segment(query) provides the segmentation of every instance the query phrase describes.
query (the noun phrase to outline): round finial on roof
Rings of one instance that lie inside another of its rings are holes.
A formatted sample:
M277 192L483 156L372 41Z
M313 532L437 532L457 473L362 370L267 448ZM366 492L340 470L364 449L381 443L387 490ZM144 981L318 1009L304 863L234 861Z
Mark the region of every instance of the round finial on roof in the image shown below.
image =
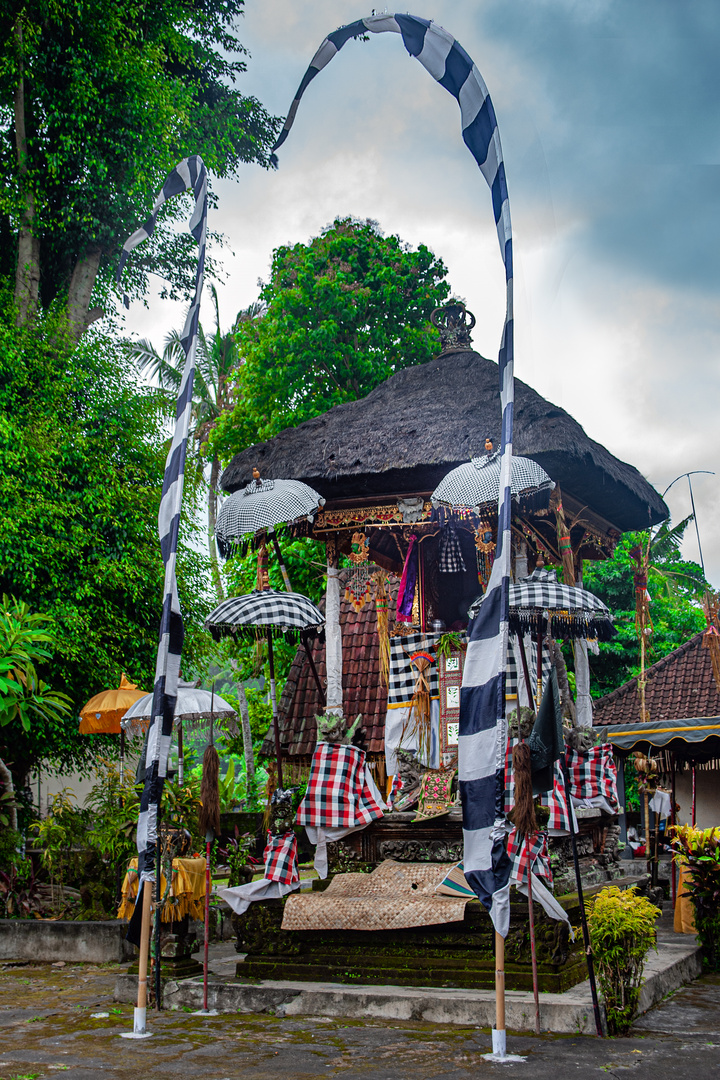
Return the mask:
M254 480L259 480L261 475L259 469L255 466L252 471L252 476Z
M454 351L466 351L472 348L471 332L476 322L474 314L467 310L464 303L460 301L450 301L441 307L435 309L431 315L431 321L440 333L442 353Z
M486 437L485 444L484 446L485 450L488 454L493 452L493 443L491 437Z

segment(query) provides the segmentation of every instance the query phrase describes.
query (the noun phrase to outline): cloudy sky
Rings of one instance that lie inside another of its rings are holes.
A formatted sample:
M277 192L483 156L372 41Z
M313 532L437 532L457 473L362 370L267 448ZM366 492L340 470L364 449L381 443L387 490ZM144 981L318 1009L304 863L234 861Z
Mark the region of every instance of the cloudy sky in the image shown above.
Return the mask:
M640 469L661 493L679 472L716 469L718 475L693 477L706 564L711 580L720 586L720 102L720 21L715 0L418 0L411 12L439 22L459 40L483 73L495 105L504 150L515 241L516 375L572 414L591 436ZM411 244L427 243L447 264L451 286L476 315L475 348L495 359L504 317L504 280L487 188L461 138L458 105L404 49L399 35L385 34L349 44L315 80L304 98L275 173L247 165L235 180L215 184L221 202L212 225L228 236L220 314L227 327L238 310L257 298L258 280L267 277L273 248L285 242L305 241L340 214L370 217ZM272 113L284 116L308 62L326 33L371 12L351 0L249 0L238 35L251 54L242 90L257 96ZM135 304L127 326L161 345L164 332L182 319L174 305L152 301L148 312ZM690 512L686 480L668 494L674 519ZM697 558L696 537L688 531L685 555Z

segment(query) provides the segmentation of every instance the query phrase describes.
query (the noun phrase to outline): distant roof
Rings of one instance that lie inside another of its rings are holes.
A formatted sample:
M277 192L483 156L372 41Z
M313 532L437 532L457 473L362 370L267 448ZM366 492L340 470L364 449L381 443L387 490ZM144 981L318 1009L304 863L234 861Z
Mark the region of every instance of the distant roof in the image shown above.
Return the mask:
M720 716L720 698L713 675L709 649L702 647L703 634L699 633L662 659L647 669L646 706L652 722L667 721L704 717L713 718ZM598 726L636 723L640 719L637 679L634 678L609 694L593 703L593 725Z
M255 465L267 478L303 480L329 499L431 492L449 470L482 452L488 435L499 446L501 425L497 365L472 350L455 350L397 373L359 401L345 403L236 455L222 474L221 487L231 492L249 483ZM645 528L668 517L662 498L634 467L621 461L587 436L581 426L565 411L547 401L521 380L516 379L514 452L535 459L563 489L622 531Z
M358 714L362 715L360 738L354 740L367 752L380 752L384 750L385 717L387 709L387 688L378 677L379 667L379 644L375 600L367 601L360 612L355 612L350 603L341 598L340 619L343 641L343 704L345 716L352 722ZM279 704L280 742L284 752L290 756L311 755L315 748L317 737L315 716L323 711L304 648L299 647L289 673ZM314 640L312 653L321 683L326 685L325 642ZM391 575L387 585L389 597L389 629L393 626L398 580ZM274 746L270 731L264 748L267 753L274 756ZM348 571L341 573L341 592L345 587Z

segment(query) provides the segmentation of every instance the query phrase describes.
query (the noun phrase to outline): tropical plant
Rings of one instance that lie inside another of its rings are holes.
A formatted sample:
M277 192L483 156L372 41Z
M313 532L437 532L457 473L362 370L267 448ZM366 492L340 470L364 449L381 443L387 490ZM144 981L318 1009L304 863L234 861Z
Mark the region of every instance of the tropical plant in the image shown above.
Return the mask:
M647 663L652 664L707 627L702 604L707 586L699 564L681 558L680 547L682 537L691 519L687 518L674 527L665 522L651 537L647 581L653 630L647 653ZM635 548L645 552L648 541L648 532L623 534L611 559L597 562L585 561L582 584L607 604L614 615L616 633L611 641L599 643L599 656L590 656L591 690L594 697L603 696L640 673L640 659L635 619L635 594L633 572L636 566L631 553Z
M103 859L108 860L112 867L125 867L130 859L136 854L135 835L140 804L139 787L129 775L121 784L119 770L115 762L105 758L100 758L97 765L98 778L85 801L85 807L88 812L91 825L88 835L88 841Z
M598 978L604 999L609 1033L615 1035L624 1034L629 1030L636 1012L643 975L645 959L649 949L656 945L655 923L661 912L646 898L638 895L635 887L623 890L614 885L601 890L589 905L588 926L593 957Z
M20 864L12 862L5 868L0 870L0 918L30 918L40 913L43 907L43 900L34 868L29 859Z
M84 816L73 803L70 789L64 788L54 795L47 816L32 823L42 850L41 861L50 878L53 903L65 901L64 887L68 873L77 870L77 861L73 855L73 847L86 841L86 824Z
M148 215L155 193L169 171L185 156L200 153L212 175L232 176L242 161L266 165L277 124L255 98L243 96L233 85L245 71L244 50L235 37L236 23L243 10L243 0L159 0L151 6L113 0L47 3L42 0L9 0L0 9L3 57L0 67L0 161L4 182L0 195L0 272L14 281L18 324L31 321L41 306L60 305L71 337L76 340L98 316L114 291L112 273L120 244ZM168 279L171 294L186 293L193 278L198 249L189 235L175 236L171 223L187 212L182 199L169 201L153 237L139 258L131 260L128 286L136 295L144 291L149 271Z
M221 333L218 296L215 286L211 285L210 290L215 312L215 330L211 337L199 325L192 407L192 435L197 454L195 460L196 469L204 480L203 465L210 435L222 413L231 407L231 375L239 363L235 339L236 328L243 322L251 323L262 316L264 309L261 304L254 304L239 313L234 327L228 334ZM129 352L141 371L147 371L158 381L170 408L174 410L185 362L185 355L178 330L172 330L166 337L163 351L160 355L148 339L128 343ZM222 600L224 595L215 539L215 528L217 519L220 460L217 454L210 451L207 455L211 467L207 487L207 540L216 599Z
M26 603L4 594L0 608L0 727L18 722L25 732L29 732L33 718L39 718L50 724L62 723L65 715L70 711L71 702L67 695L54 690L38 677L36 665L51 658L54 636L49 632L53 621L46 615L38 613L33 614Z
M685 884L685 890L694 908L696 930L702 949L705 966L714 971L720 970L720 828L701 829L688 825L673 827L673 845L676 860L686 865L689 872Z
M263 318L238 325L235 342L242 362L237 371L233 411L223 413L210 438L212 451L225 460L234 452L321 413L339 403L361 398L399 369L431 359L438 349L439 335L430 322L431 312L449 295L445 266L422 244L414 252L396 236L383 236L376 222L341 217L308 243L281 247L274 252L269 281L262 288L259 299L267 307Z

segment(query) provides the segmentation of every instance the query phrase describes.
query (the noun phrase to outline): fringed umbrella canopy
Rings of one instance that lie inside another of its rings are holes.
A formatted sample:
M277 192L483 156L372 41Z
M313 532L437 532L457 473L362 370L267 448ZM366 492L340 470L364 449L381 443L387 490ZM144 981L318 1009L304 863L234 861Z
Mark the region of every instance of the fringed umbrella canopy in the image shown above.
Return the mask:
M216 693L198 688L195 682L186 682L179 679L174 723L177 728L181 723L197 726L212 719L232 735L238 734L237 726L234 722L236 717L235 709ZM128 734L136 734L147 729L152 713L153 694L148 694L136 701L125 713L122 720L122 728Z
M451 507L471 509L487 506L496 506L500 484L500 472L501 462L499 452L474 458L469 462L459 466L448 473L433 492L432 497L433 504L444 504ZM555 485L543 468L530 458L513 456L512 464L511 495L519 500L525 510L546 509L549 504L550 495Z
M325 617L315 604L302 594L266 589L223 601L209 616L205 625L215 639L220 640L223 636L254 635L258 629L279 630L290 636L310 634L325 626Z
M301 519L312 521L325 500L312 488L303 482L292 480L265 480L258 475L245 487L231 495L222 505L216 527L216 538L221 554L226 557L231 553L233 548L260 531L273 529L277 526L296 522Z
M523 635L549 632L552 638L588 637L607 641L614 635L613 620L609 609L597 596L579 587L559 584L555 570L537 569L531 575L510 586L510 601L509 628L512 633ZM484 598L480 598L470 607L469 616L474 619Z
M128 680L123 673L119 688L104 690L92 697L80 712L79 734L119 734L121 730L121 719L134 703L145 696L146 692Z

